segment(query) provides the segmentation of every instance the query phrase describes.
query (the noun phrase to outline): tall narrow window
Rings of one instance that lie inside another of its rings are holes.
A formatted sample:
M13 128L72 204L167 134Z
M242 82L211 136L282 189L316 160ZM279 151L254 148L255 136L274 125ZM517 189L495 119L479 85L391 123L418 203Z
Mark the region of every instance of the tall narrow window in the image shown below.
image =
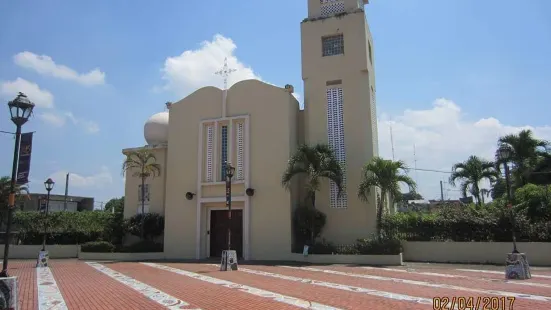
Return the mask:
M376 94L373 87L371 87L371 100L370 111L371 115L372 137L372 141L373 147L375 154L378 154L378 125L376 103Z
M213 180L213 171L214 149L214 126L210 124L207 128L207 136L206 140L207 140L206 169L206 182L212 182Z
M237 155L237 170L236 168L237 174L237 179L239 180L243 180L244 178L244 123L239 122L237 125L236 140L237 138L237 151L236 149Z
M343 171L343 191L339 197L338 194L338 188L334 182L330 182L330 206L333 208L347 208L346 181L346 156L344 136L343 101L343 93L342 88L331 88L326 91L327 107L327 119L328 141L329 145L333 150L337 159L341 164Z
M344 39L343 34L338 34L340 35L335 35L323 37L322 40L322 54L324 57L327 56L331 56L335 55L344 54Z
M224 181L226 180L226 165L228 158L228 127L229 126L225 125L221 127L221 171L220 176L221 174L221 180Z
M373 65L372 49L371 43L368 40L368 47L369 57L371 65Z

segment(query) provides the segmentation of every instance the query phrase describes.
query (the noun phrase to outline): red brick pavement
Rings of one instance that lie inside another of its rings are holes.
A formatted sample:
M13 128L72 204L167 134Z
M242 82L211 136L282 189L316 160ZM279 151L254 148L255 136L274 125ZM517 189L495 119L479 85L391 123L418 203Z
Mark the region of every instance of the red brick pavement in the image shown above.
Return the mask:
M459 275L467 276L470 278L456 278L444 277L414 273L399 272L381 269L367 269L359 267L333 266L312 266L317 269L337 270L335 271L361 274L378 276L395 278L413 280L441 284L445 284L465 287L470 288L478 288L488 290L496 290L513 292L527 294L531 294L551 297L551 287L525 286L526 285L510 284L506 283L503 277L500 279L491 279L480 277L478 273L474 273L470 275L464 273ZM447 273L443 271L436 271L416 270L419 272L424 272ZM530 283L535 281L528 280L520 283Z
M444 288L438 288L408 284L399 283L391 281L385 281L330 274L320 272L291 269L283 267L263 266L242 266L240 267L256 270L260 270L284 275L342 284L384 291L404 294L432 299L434 297L479 297L497 297L497 295L490 295L482 293L477 293ZM550 309L551 303L549 302L536 301L518 298L514 304L514 309L524 309L528 310L541 309ZM414 280L420 281L424 278L420 277ZM353 267L340 267L343 268L352 268L357 269ZM471 287L468 283L466 287ZM510 292L515 290L506 290ZM360 273L359 269L356 273Z
M276 278L250 274L241 271L233 272L220 272L216 266L193 264L167 264L165 265L193 272L203 273L209 276L270 291L289 296L306 300L320 303L344 309L368 309L372 310L405 309L411 310L424 309L431 309L429 305L397 300L364 294L340 290L308 284L295 282Z
M296 307L264 298L206 282L152 267L137 263L112 263L114 264L103 264L109 268L152 286L164 292L180 299L204 310L239 309L253 309L257 310L280 309L284 310L289 309L299 309Z
M18 297L20 310L35 310L38 306L38 294L36 276L35 261L23 261L9 260L8 273L12 276L18 276Z
M50 260L50 267L67 305L70 310L83 309L89 310L93 309L104 310L143 309L152 310L165 308L134 290L98 271L81 261L69 260Z
M454 275L459 275L471 277L476 277L486 279L500 280L504 280L504 276L505 272L501 273L475 272L469 271L465 271L457 270L453 268L415 268L415 272L429 272L442 273ZM551 285L551 278L532 277L531 279L527 280L523 280L523 282L526 281ZM548 276L540 271L531 271L532 275L539 275L537 274ZM472 268L473 270L476 268Z

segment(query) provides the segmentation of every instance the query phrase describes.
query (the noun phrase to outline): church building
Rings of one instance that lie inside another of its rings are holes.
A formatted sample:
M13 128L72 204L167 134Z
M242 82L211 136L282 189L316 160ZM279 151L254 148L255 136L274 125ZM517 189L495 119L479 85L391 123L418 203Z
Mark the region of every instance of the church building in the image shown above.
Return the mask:
M247 80L236 83L229 88L203 87L175 103L167 104L168 110L154 115L145 124L144 132L147 146L124 149L123 154L142 149L149 149L162 167L160 176L146 179L145 212L159 213L165 216L164 251L167 258L182 259L217 257L226 249L228 221L225 194L225 162L231 163L235 170L232 182L232 246L241 258L258 260L271 259L285 260L291 258L292 234L291 230L293 209L302 204L305 190L298 184L287 191L280 183L289 158L300 144L327 143L332 147L345 172L345 193L338 198L335 186L325 180L316 196L316 207L328 217L321 237L336 244L349 244L374 232L376 215L375 193L367 204L359 200L357 194L363 165L378 154L374 61L373 44L364 9L369 0L308 0L308 17L301 22L302 76L304 84L304 110L300 109L291 85L278 87L256 80ZM126 177L124 214L127 218L141 212L141 181L129 172ZM226 65L220 73L225 77L232 72Z

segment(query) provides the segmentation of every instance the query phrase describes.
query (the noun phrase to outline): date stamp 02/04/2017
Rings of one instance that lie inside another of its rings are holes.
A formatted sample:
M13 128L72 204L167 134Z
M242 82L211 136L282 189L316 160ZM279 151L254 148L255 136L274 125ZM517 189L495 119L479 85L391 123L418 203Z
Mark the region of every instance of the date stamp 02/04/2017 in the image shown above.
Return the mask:
M433 310L450 310L454 309L459 310L514 310L515 297L481 297L454 296L450 297L433 297Z

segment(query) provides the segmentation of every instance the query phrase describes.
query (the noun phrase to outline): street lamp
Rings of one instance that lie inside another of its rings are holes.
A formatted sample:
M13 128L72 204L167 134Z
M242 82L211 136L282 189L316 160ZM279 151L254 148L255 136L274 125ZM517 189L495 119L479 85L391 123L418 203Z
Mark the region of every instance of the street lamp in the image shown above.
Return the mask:
M227 246L227 250L223 252L221 268L222 271L227 271L229 266L233 270L237 270L237 263L236 265L237 256L236 252L231 250L231 230L232 220L231 197L231 182L233 175L234 177L235 169L228 161L225 164L226 190L226 205L228 209L228 217Z
M16 98L8 103L12 122L16 125L15 141L10 188L10 192L8 202L8 214L7 225L5 235L5 243L3 263L2 271L0 273L0 277L8 277L8 271L7 273L9 254L9 247L13 217L13 213L15 209L15 189L18 166L19 158L19 151L21 136L21 128L28 120L31 115L35 105L22 93L20 91Z
M55 182L50 178L48 178L44 183L46 191L47 191L47 197L45 214L44 221L44 230L42 247L42 251L45 251L46 242L47 234L47 223L49 208L50 197L50 193L53 188L55 184Z
M501 146L498 150L498 157L503 163L505 171L506 184L507 200L507 205L510 211L510 215L512 227L513 251L512 253L519 253L517 249L516 241L515 226L516 226L515 219L512 208L512 204L511 189L509 168L508 163L510 160L512 153L511 149L506 146Z

